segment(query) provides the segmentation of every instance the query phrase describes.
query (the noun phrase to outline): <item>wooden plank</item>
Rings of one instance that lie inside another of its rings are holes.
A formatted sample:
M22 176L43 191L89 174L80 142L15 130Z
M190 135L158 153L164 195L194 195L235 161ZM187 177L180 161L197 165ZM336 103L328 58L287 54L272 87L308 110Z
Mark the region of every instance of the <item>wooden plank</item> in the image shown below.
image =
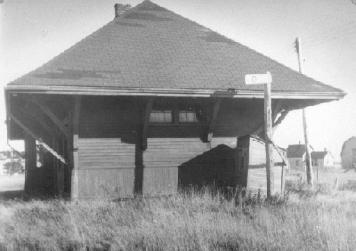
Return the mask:
M212 113L211 120L210 118L207 134L207 142L211 142L211 141L213 137L213 133L216 126L217 118L218 112L219 114L220 107L222 100L223 99L217 99L214 103Z
M78 172L79 168L79 157L78 153L79 129L80 118L81 102L81 96L76 96L74 102L73 116L72 127L73 136L72 143L72 157L73 163L72 163L71 184L71 199L74 200L79 198L79 176Z
M36 144L35 140L31 135L27 134L25 136L25 182L24 189L25 193L30 195L33 191L34 187L33 187L35 176L34 178L33 171L36 167Z
M274 182L273 167L274 167L272 147L271 140L272 142L272 120L271 99L271 83L266 83L264 87L265 98L264 101L264 110L265 130L264 128L265 133L265 137L266 143L265 142L266 156L266 163L267 193L267 198L270 199L273 191L274 189Z
M147 146L147 138L149 122L150 114L151 113L154 100L153 98L150 98L147 102L145 106L145 110L143 120L142 130L141 141L141 146L142 150L146 150Z

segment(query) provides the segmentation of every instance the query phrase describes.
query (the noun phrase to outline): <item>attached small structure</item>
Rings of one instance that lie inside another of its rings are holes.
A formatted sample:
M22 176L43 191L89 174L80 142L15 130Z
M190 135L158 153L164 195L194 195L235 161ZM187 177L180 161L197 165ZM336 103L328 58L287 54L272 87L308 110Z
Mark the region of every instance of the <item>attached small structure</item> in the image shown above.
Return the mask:
M26 152L26 191L30 192L40 187L54 195L70 196L75 199L107 196L112 198L130 197L137 193L151 195L174 193L179 186L219 184L223 186L235 186L241 183L242 167L236 153L237 137L263 133L263 87L244 85L244 74L271 72L273 76L272 93L272 102L274 125L280 123L289 111L342 98L345 94L340 90L321 83L298 73L238 43L149 1L145 1L123 13L117 10L120 6L116 5L116 16L114 20L36 70L9 84L5 90L7 109L8 135L10 139L24 139ZM42 146L42 168L36 168L37 144Z
M344 143L342 147L341 154L340 153L341 157L342 168L349 170L350 169L356 169L356 137L352 137L347 140Z

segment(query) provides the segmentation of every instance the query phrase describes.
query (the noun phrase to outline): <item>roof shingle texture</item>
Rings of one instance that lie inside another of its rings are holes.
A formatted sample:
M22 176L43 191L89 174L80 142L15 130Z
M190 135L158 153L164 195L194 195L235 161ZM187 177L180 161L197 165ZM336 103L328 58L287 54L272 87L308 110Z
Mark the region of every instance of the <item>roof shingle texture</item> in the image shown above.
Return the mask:
M312 154L311 155L312 159L324 159L324 158L327 154L329 152L325 151L314 151L310 153Z
M299 144L295 144L297 145L289 145L287 149L287 158L302 158L306 151L305 145Z
M293 92L340 92L340 90L326 85L300 74L253 50L248 48L194 22L182 17L149 1L145 1L128 11L121 17L115 19L50 61L46 64L30 73L14 81L11 85L42 86L106 87L121 88L212 89L261 90L260 86L244 85L244 74L271 72L273 76L272 90L276 91Z

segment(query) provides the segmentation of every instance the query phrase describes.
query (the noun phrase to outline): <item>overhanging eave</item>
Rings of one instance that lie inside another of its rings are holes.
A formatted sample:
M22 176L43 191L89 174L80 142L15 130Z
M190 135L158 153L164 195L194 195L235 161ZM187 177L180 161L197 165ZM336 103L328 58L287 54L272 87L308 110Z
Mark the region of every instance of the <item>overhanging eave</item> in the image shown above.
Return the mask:
M57 86L40 86L10 85L5 88L6 92L10 94L22 93L35 94L50 94L73 95L85 95L108 96L144 96L189 97L220 97L243 98L263 98L264 94L263 90L235 90L213 89L179 89L147 88L126 88L96 87L89 87ZM284 91L272 90L272 99L306 99L327 100L331 101L334 100L338 100L344 97L347 94L341 91L329 92L317 92L295 91Z

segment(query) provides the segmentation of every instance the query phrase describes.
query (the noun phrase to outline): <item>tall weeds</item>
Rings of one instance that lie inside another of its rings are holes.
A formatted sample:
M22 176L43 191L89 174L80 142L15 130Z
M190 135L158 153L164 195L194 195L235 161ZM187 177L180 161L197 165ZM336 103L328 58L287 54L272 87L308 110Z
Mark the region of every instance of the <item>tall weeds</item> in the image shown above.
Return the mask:
M253 198L238 203L234 200L228 200L218 194L192 192L180 194L171 197L147 198L115 202L107 200L68 202L58 200L23 202L10 201L0 204L0 248L11 250L197 250L356 250L356 210L356 197L352 200L338 198L336 194L329 195L329 200L307 199L292 195L289 201L280 201L266 202L262 200L257 202Z

